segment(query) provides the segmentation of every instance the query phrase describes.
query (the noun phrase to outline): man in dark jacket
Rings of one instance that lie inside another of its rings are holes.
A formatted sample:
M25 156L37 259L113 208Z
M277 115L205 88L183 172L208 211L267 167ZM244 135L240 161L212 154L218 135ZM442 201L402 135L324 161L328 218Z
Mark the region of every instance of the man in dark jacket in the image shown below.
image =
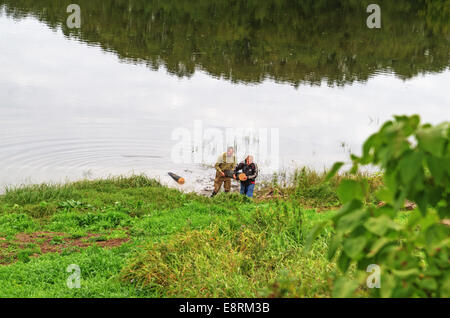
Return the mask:
M249 156L235 168L234 175L235 180L241 170L244 175L243 178L238 178L241 182L241 186L240 193L249 197L252 198L255 185L255 180L258 175L258 169L257 165L253 161L253 156Z

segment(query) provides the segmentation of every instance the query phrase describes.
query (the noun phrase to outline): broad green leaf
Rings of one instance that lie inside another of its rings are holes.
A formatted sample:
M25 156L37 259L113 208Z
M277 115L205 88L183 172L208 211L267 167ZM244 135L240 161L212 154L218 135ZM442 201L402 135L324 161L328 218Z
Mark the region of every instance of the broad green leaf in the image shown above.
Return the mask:
M441 201L442 197L442 194L445 190L442 188L438 186L432 187L433 186L428 186L427 188L426 186L425 192L428 200L428 204L429 204L434 207L438 205L439 201Z
M363 181L359 182L354 180L347 179L342 181L338 188L337 192L338 196L342 203L346 203L354 199L361 200L365 199L366 192L366 188Z
M441 206L438 208L438 212L441 219L446 219L450 218L450 198L446 201L449 202L447 206Z
M337 235L329 242L328 257L332 258L340 250L337 265L340 271L345 273L352 262L356 261L356 269L360 274L368 264L376 263L382 266L381 288L370 291L372 295L384 297L426 297L431 296L446 297L450 296L450 274L448 274L448 247L450 243L450 229L440 222L450 217L450 122L445 122L437 126L427 125L420 126L420 117L415 116L396 116L394 121L385 122L379 131L368 138L364 144L361 158L352 155L353 166L352 173L359 171L359 166L370 164L381 168L385 180L380 190L376 192L376 197L386 204L381 207L364 207L368 186L367 180L360 181L352 179L343 180L336 191L343 207L332 219ZM351 295L356 287L349 281L341 280L335 287L333 295ZM410 212L401 212L407 200L416 203L419 209ZM342 167L342 163L336 163L330 177ZM420 274L425 275L423 279L419 279ZM411 139L416 138L417 144Z
M393 204L395 210L397 210L397 211L404 207L405 201L407 197L408 194L407 189L403 188L402 188L397 195L397 196ZM419 205L420 206L419 202L417 202Z
M441 183L441 182L445 176L446 173L449 174L450 168L450 158L443 159L431 155L427 155L426 158L427 165L436 183Z
M353 200L349 202L343 205L343 206L333 218L332 218L335 223L337 223L339 219L348 214L356 210L357 210L361 209L363 205L361 201L355 200Z
M389 239L383 237L383 238L378 239L372 246L370 249L370 252L366 255L369 257L373 257L385 246L391 242Z
M411 130L409 134L409 135L413 133L418 127L420 123L420 116L416 114L409 117L409 123L411 126Z
M351 280L347 278L341 277L335 282L332 294L333 298L348 298L354 296L354 293L359 286L359 282L355 280Z
M383 205L385 206L378 207L371 212L371 215L375 216L373 217L377 217L383 215L384 215L392 219L395 219L398 213L393 208L391 205Z
M363 236L360 237L350 238L344 240L343 247L344 251L351 259L355 259L356 258L361 254L364 249L365 245L366 247L367 239Z
M405 279L411 276L416 276L420 274L419 269L417 268L409 268L411 269L403 270L395 270L395 269L392 271L394 275L402 279Z
M410 136L417 128L420 122L420 117L417 115L414 115L410 116L393 116L400 125L403 132L405 136Z
M412 152L408 154L402 159L400 161L398 165L398 169L399 169L402 180L406 184L410 183L416 176L422 168L423 152Z
M351 261L351 260L347 255L347 254L342 251L340 254L339 258L337 262L338 267L341 272L345 273L350 265Z
M354 175L357 174L357 173L359 169L359 164L356 162L354 162L351 169L350 169L349 173Z
M379 290L380 292L380 296L383 298L387 298L392 297L393 291L397 283L397 279L392 275L391 274L382 272L381 275L381 285Z
M337 250L341 243L342 239L338 234L331 239L330 245L329 245L327 254L328 260L331 260L334 256Z
M344 162L336 162L328 173L326 177L325 181L329 181L330 179L334 177L339 170L344 164Z
M443 157L445 144L449 141L446 138L446 130L448 129L449 123L444 123L434 127L429 126L425 126L420 129L417 133L417 138L419 143L419 147L430 153L435 156L439 157Z
M364 225L366 229L373 233L377 235L382 236L385 234L388 229L400 229L400 225L396 223L390 218L386 215L382 215L376 218L370 218L366 221Z
M440 292L441 294L440 296L444 298L449 298L450 296L450 273L447 273L444 278L442 284Z
M437 289L438 287L438 285L435 279L431 278L426 278L422 280L418 280L417 283L421 288L428 290L433 290L433 291Z
M349 233L354 230L357 226L362 225L364 218L368 215L366 210L357 210L343 216L338 220L336 228L337 231L343 233Z
M328 222L329 221L323 221L325 222L321 222L315 225L310 232L309 232L305 242L305 251L309 252L312 246L313 241L317 238L317 236L321 233Z
M376 198L386 203L393 203L394 199L395 199L394 195L395 194L386 187L382 187L375 193Z
M380 140L380 138L379 134L373 134L373 135L369 137L366 141L363 146L363 155L360 161L362 165L363 164L367 164L371 162L372 160L372 155L371 153L374 148L377 148Z
M447 226L439 224L437 224L430 226L426 231L425 237L426 237L427 248L431 251L432 249L441 247L444 241L449 237L450 231Z
M442 270L441 270L432 264L422 273L426 276L441 276L442 272Z
M422 216L420 212L421 211L416 210L412 212L408 219L408 224L407 222L408 227L412 229L416 227L418 223L422 220Z
M383 215L377 218L370 218L364 223L364 227L371 232L377 235L382 236L385 234L389 227L388 226L389 221L391 221L389 217Z

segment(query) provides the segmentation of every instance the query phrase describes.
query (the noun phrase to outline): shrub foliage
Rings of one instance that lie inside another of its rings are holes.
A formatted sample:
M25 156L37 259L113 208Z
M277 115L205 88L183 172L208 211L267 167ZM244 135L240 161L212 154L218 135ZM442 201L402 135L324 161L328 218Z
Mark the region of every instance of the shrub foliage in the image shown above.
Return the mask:
M338 189L339 198L344 204L341 209L331 220L335 233L328 249L328 256L331 260L336 254L338 267L344 274L354 262L360 271L359 280L338 279L334 286L336 296L351 296L358 286L365 288L368 279L366 271L371 263L380 266L380 287L369 289L373 296L384 297L450 297L449 244L450 231L447 220L450 215L450 126L449 121L435 126L427 124L421 126L419 116L413 116L396 116L394 120L386 122L379 131L367 139L363 146L362 156L351 156L353 164L350 176L342 181ZM359 171L360 166L375 165L384 170L384 184L376 194L383 204L375 205L364 205L368 189L367 181L350 177ZM406 200L416 203L417 207L408 215L402 211ZM339 162L335 164L327 177L331 178L344 164ZM310 240L319 234L325 223L321 223L311 233Z

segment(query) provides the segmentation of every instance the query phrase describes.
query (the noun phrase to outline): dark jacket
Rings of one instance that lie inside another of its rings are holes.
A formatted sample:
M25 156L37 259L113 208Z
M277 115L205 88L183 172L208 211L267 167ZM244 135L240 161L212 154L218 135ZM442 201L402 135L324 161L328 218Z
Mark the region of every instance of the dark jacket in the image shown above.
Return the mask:
M235 174L237 178L240 170L241 171L246 175L248 179L242 183L250 184L251 183L255 183L255 180L258 176L258 167L255 163L247 164L246 161L242 161L244 162L239 163L235 169L234 174Z

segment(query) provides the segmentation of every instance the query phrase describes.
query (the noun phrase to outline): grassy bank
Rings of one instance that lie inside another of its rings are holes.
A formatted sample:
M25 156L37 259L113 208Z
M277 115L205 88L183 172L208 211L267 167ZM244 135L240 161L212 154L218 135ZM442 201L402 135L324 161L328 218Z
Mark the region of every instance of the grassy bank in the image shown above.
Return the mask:
M335 192L340 176L324 183L324 175L304 169L293 175L289 185L280 183L279 177L259 191L254 201L236 194L227 195L221 194L212 199L167 188L143 176L92 181L82 181L65 185L43 185L9 189L0 198L0 297L284 297L332 297L332 278L335 273L335 263L326 259L326 250L333 231L328 229L314 242L310 254L303 251L308 231L316 224L332 216L340 203ZM69 289L65 283L70 275L66 270L71 263L81 268L81 288ZM371 189L375 189L381 180L377 175L370 179ZM361 290L358 295L364 296L367 291ZM375 203L369 196L366 203Z

